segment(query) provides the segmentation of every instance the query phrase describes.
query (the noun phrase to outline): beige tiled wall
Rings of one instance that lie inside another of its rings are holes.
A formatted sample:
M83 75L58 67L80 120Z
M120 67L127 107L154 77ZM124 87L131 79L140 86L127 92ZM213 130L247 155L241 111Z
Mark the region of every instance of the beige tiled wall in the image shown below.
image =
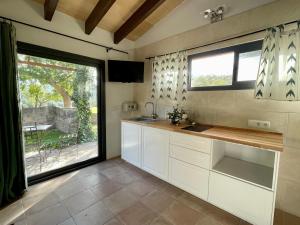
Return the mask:
M247 119L253 119L266 120L271 121L271 131L283 132L285 149L281 156L278 185L276 207L298 216L300 216L300 102L285 102L265 100L255 100L253 97L253 90L245 90L241 91L223 91L189 92L187 101L183 107L190 112L192 117L199 122L240 127L247 127ZM194 46L259 29L264 28L300 18L300 0L280 0L253 10L228 18L219 23L209 25L174 36L141 48L136 50L137 59L143 60L146 57L178 50ZM151 85L151 62L146 60L145 84L136 84L134 88L134 97L141 107L140 114L146 113L143 106L145 102L149 100ZM172 102L158 101L158 112L163 118L166 112L172 108ZM253 36L237 42L241 42L258 38ZM198 50L202 51L220 46L214 46L207 48ZM224 43L224 46L234 44L232 43Z

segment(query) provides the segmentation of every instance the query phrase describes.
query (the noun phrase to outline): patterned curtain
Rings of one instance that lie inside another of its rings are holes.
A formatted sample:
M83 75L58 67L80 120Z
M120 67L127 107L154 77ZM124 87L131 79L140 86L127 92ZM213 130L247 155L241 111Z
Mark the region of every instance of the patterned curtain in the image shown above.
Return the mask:
M173 101L176 103L179 103L186 100L187 88L187 56L186 52L179 52L177 53L169 54L164 56L156 57L153 63L152 74L152 90L151 99L165 99Z
M269 99L287 101L298 101L300 98L300 57L300 35L299 22L293 25L293 29L288 29L284 26L268 29L264 39L262 52L255 91L255 98L260 99Z

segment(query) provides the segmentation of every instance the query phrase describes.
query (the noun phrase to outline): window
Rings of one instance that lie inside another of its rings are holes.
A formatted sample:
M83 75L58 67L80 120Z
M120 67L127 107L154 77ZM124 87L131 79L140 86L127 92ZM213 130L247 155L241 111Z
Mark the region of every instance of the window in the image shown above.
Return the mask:
M188 56L189 72L188 88L190 91L205 90L227 90L248 89L252 89L254 86L258 70L262 45L262 41L257 41L249 43L216 50L197 54Z
M24 43L18 42L18 56L19 90L21 98L22 110L22 123L24 138L24 152L26 163L26 169L29 183L33 183L94 163L105 160L105 141L104 68L104 61Z

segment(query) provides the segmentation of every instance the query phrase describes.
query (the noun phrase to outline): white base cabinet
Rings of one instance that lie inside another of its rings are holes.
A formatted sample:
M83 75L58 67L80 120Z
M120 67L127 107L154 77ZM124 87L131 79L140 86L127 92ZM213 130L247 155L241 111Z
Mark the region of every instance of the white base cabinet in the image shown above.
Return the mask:
M208 170L197 167L173 158L170 158L169 163L169 179L170 183L196 196L202 199L207 201L208 197L208 190L209 172Z
M254 225L272 225L274 213L276 191L280 153L275 151L265 150L253 147L184 134L179 133L132 123L122 122L122 158L132 164L208 202Z
M141 146L142 148L141 137L142 127L143 126L129 123L122 123L122 128L121 126L122 132L122 137L121 146L122 144L121 155L122 159L140 168L141 168Z
M142 168L146 171L164 180L168 181L168 168L169 146L169 132L164 130L148 127L143 127L142 132L143 149L142 164Z
M255 225L268 225L272 224L273 208L274 201L273 196L273 192L235 179L230 177L225 176L211 171L209 185L209 202L232 214L237 216Z

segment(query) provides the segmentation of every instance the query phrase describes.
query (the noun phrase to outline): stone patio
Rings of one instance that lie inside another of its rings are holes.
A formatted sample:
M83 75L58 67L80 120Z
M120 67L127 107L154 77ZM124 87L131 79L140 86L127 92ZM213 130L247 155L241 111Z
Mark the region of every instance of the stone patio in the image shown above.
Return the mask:
M37 151L25 153L26 167L27 175L28 177L59 168L72 164L79 162L84 161L91 158L97 157L98 153L98 146L97 142L91 142L72 146L59 150L55 149L51 151L49 150L41 152L42 159Z

